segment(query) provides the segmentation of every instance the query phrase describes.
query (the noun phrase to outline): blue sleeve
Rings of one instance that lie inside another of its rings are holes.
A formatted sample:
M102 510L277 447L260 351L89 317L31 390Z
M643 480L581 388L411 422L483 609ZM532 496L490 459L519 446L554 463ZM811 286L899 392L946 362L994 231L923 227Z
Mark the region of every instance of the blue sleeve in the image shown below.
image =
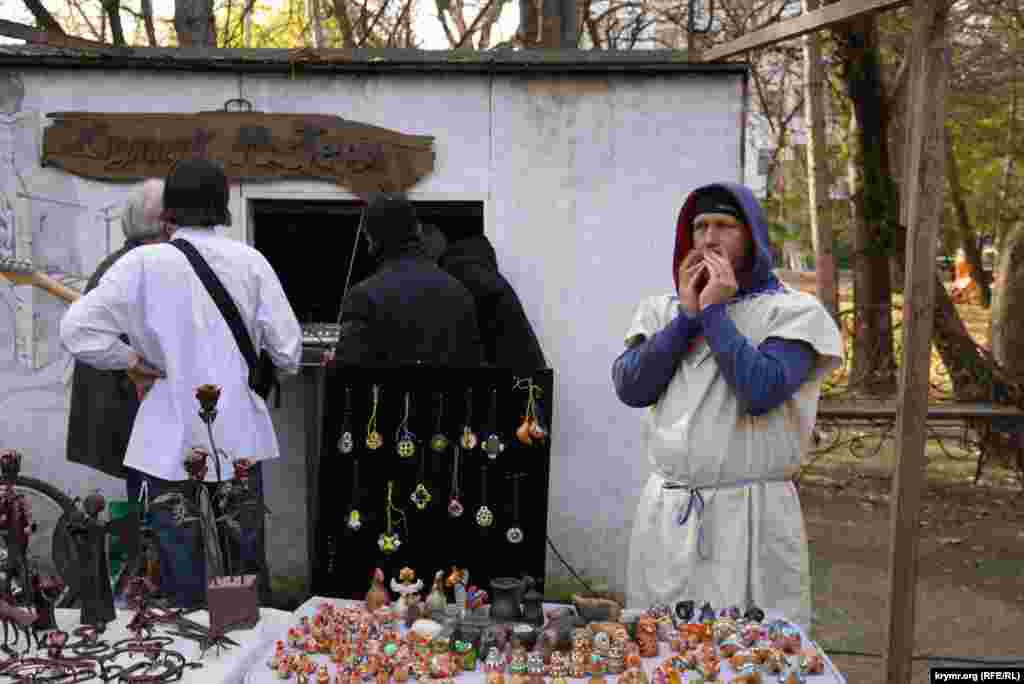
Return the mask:
M679 361L685 356L690 341L701 328L697 319L681 313L665 328L641 343L633 345L617 358L613 365L612 374L616 392L621 401L631 407L638 408L652 405L656 402L672 379Z
M756 416L767 413L792 397L809 376L816 358L815 349L807 342L770 337L756 348L740 333L731 319L727 315L724 303L705 308L700 315L703 330L723 376L736 393L747 413Z

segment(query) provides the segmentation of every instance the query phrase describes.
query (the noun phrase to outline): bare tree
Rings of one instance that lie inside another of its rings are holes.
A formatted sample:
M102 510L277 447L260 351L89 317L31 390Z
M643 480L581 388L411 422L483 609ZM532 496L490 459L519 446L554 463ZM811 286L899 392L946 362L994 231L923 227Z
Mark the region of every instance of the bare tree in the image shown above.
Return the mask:
M184 47L197 47L201 46L216 47L217 35L214 14L213 0L175 0L174 24L179 46Z
M481 50L490 49L493 27L499 20L502 10L509 0L482 0L474 6L463 0L435 0L436 16L442 27L449 45L453 50L471 46Z

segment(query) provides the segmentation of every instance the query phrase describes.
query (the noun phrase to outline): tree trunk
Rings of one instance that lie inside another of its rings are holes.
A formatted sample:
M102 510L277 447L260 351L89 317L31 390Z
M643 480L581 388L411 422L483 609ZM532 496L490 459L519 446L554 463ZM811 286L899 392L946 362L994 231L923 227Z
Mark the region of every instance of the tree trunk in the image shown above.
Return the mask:
M952 137L947 127L945 131L946 161L947 165L947 179L950 191L950 198L956 213L961 244L974 279L978 286L984 308L990 308L992 295L989 274L984 270L982 260L978 237L970 220L960 180L958 165L954 152Z
M891 178L886 135L887 108L882 87L874 16L867 16L850 21L842 32L841 39L848 92L854 107L853 123L856 127L850 163L851 205L851 226L854 235L855 327L850 383L852 389L878 395L888 395L895 392L897 384L893 337L890 259L900 235L897 190Z
M997 284L992 311L992 351L997 362L1012 376L1024 376L1024 324L1024 226L1019 225L1006 236L1003 242L1003 248L1000 253L997 275Z
M216 33L212 0L175 0L175 7L174 24L180 47L197 47L201 46L216 47Z
M818 34L804 36L804 57L805 103L808 140L806 148L807 156L808 199L812 238L815 254L816 290L819 298L834 319L838 320L838 290L834 254L834 238L831 222L825 220L827 208L828 169L826 159L827 141L825 137L824 88L824 68ZM819 0L803 0L804 11L812 11L819 8Z
M156 38L152 4L152 0L141 0L141 9L143 16L145 29L150 47L157 47L158 43Z
M119 0L102 0L102 6L104 11L108 17L110 22L113 44L119 46L123 46L127 45L124 35L123 28L120 16L120 4Z
M992 375L989 364L979 351L976 343L968 331L945 287L936 274L934 310L933 344L950 376L955 400L960 401L990 401L992 397L991 383Z

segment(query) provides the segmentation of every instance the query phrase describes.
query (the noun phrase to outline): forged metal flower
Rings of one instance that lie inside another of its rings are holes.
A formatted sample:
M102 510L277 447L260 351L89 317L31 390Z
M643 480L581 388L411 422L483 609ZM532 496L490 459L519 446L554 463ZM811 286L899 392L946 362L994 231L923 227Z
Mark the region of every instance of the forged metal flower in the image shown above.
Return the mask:
M217 385L211 384L202 384L196 390L196 397L203 411L210 412L215 411L218 403L221 392L221 388Z

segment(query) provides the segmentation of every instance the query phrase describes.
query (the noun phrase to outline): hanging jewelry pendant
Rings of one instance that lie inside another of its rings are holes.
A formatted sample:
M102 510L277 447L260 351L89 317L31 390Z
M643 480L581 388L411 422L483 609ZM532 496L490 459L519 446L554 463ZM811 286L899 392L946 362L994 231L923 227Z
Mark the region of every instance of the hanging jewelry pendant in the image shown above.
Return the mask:
M487 528L491 527L494 521L494 515L486 505L482 505L476 512L476 521L479 526L483 528Z
M483 449L487 455L491 460L495 460L499 454L503 452L505 447L497 434L491 434L484 443Z
M383 437L377 430L377 412L379 407L380 397L380 387L377 385L373 385L371 390L372 394L372 405L371 414L368 422L366 444L370 450L375 450L380 448L383 444Z
M518 527L512 527L507 530L506 536L508 541L513 544L517 544L523 541L524 536L522 530Z
M388 554L395 552L401 545L401 541L397 533L390 534L381 534L378 539L378 546L383 553Z
M410 499L419 510L424 510L432 499L432 496L421 481L410 495Z
M411 395L407 391L404 396L404 412L403 417L396 431L395 442L396 440L396 450L399 456L404 459L410 458L416 454L415 436L409 429L409 424L411 413Z
M463 427L463 433L460 440L461 447L467 450L474 450L478 444L478 438L472 431L469 425Z
M533 445L530 430L530 422L528 419L524 418L523 422L516 431L516 437L521 443L527 446Z
M358 532L362 528L361 513L357 510L353 509L349 514L347 522L347 527L354 532Z
M449 447L449 440L444 434L438 433L431 438L430 445L431 450L437 453L442 453Z
M436 453L443 453L449 445L449 439L444 435L442 427L444 414L444 393L437 393L435 396L436 407L435 416L435 433L430 440L430 449Z
M345 387L345 400L341 435L338 441L337 446L338 451L344 455L350 454L354 449L354 442L351 424L351 387Z
M354 446L354 441L352 433L350 431L346 431L340 436L337 446L339 452L345 455L352 453Z
M458 499L453 497L450 501L447 508L449 516L453 518L457 518L462 516L464 512L464 507Z
M410 458L415 455L416 451L415 443L411 438L411 434L407 433L398 441L397 448L397 452L400 457L405 459Z

